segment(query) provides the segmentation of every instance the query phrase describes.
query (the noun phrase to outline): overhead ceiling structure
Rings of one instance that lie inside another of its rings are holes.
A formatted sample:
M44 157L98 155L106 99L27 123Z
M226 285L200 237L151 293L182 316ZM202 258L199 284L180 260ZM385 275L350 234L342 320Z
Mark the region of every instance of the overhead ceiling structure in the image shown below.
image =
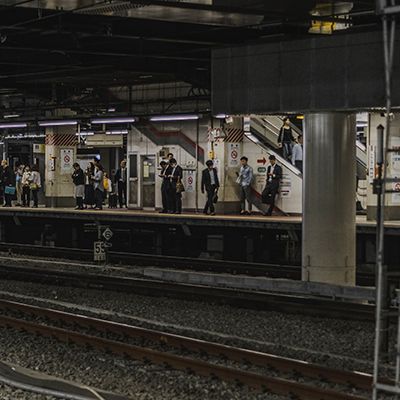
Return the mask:
M83 100L98 103L107 102L101 94L110 87L185 82L206 96L211 89L211 49L262 41L293 40L311 35L315 32L339 34L334 27L345 26L346 32L377 29L379 22L374 13L375 0L356 0L352 2L332 2L326 1L322 4L309 0L173 0L142 0L138 1L106 0L0 0L0 120L11 108L33 112L32 103L36 110L62 104L73 109Z

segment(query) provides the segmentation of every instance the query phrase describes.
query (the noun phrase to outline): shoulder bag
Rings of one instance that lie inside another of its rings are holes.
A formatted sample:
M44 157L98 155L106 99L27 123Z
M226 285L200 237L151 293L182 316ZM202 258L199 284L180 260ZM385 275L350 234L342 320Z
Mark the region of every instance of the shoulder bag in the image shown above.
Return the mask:
M178 180L176 186L176 193L181 193L185 191L185 189L182 182L180 180L180 176L178 176Z

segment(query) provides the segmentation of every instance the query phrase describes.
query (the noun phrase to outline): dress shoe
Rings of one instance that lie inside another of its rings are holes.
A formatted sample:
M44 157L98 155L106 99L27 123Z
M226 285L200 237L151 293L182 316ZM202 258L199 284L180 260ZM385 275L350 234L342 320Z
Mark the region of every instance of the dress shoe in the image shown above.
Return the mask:
M81 208L78 206L74 209L77 210Z
M177 211L175 211L174 214L181 214L181 212Z
M214 212L209 215L215 216L217 214Z
M162 210L158 212L162 214L163 213L168 213L168 211L163 209L164 210Z

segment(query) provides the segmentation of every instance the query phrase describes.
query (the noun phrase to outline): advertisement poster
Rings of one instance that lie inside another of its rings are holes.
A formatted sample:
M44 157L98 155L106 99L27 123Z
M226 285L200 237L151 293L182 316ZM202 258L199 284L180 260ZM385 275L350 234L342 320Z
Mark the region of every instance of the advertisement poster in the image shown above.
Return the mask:
M239 143L229 143L229 147L228 152L229 152L228 157L228 167L240 167L239 147Z
M283 173L282 176L282 178L280 182L280 193L281 197L287 198L291 198L291 174L287 173Z
M73 158L74 150L72 149L61 149L61 170L67 171L65 170L71 171L73 168Z

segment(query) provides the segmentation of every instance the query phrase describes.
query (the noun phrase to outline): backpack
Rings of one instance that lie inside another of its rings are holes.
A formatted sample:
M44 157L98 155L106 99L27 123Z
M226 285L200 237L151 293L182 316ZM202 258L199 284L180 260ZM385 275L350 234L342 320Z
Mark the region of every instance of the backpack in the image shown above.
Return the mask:
M103 179L104 189L107 190L109 189L109 185L108 180L105 176Z

